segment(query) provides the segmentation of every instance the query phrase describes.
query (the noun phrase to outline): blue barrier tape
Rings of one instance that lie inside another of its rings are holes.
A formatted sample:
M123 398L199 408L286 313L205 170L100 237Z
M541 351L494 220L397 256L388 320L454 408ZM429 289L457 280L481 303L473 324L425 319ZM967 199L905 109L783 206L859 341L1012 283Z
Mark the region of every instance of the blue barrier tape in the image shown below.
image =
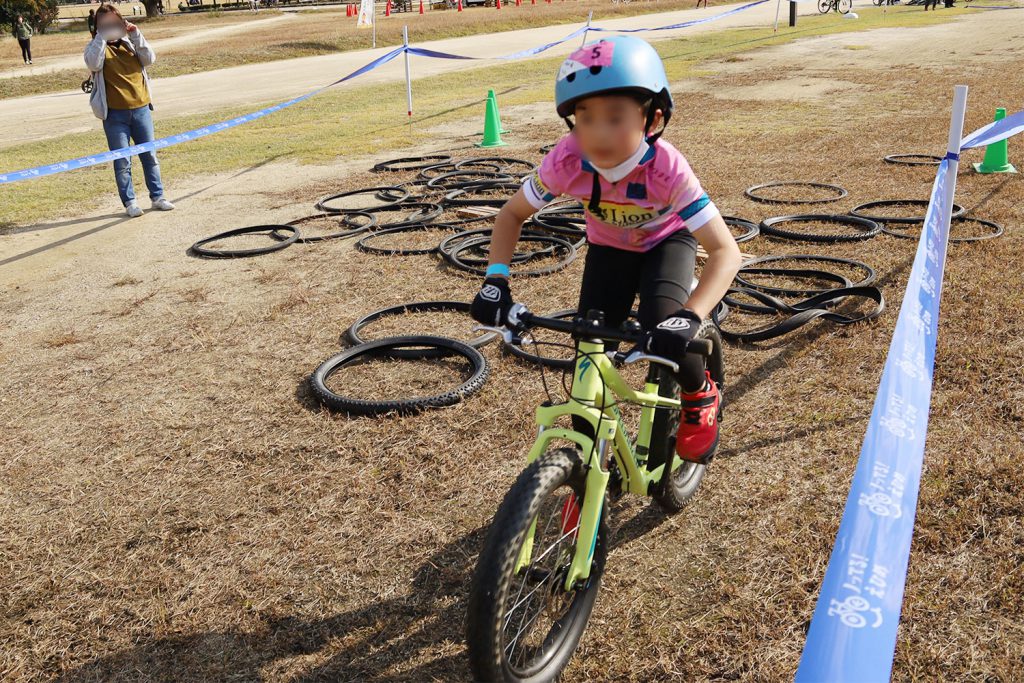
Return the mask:
M437 51L425 48L409 47L409 53L415 55L434 58L466 60L516 60L536 55L586 33L589 29L584 26L574 31L563 38L538 47L532 48L502 56L492 57L475 57Z
M1014 114L980 128L964 138L961 144L961 149L970 149L988 145L1011 137L1024 131L1024 110Z
M598 32L629 33L674 30L710 22L744 11L768 1L769 0L758 0L746 5L709 17L675 24L652 28L620 29L614 29L598 27L590 27L589 31Z
M200 138L250 122L299 103L316 95L327 89L363 74L394 59L403 52L405 48L398 48L374 60L346 76L306 94L255 112L182 133L139 144L104 152L50 165L36 167L0 175L0 185L26 179L40 177L110 162L114 160L157 150Z
M947 210L945 190L951 164L947 158L940 163L917 250L853 480L795 680L799 683L884 682L890 679L914 523L929 414L940 300L948 234L942 218Z
M342 78L306 94L255 112L200 128L148 142L99 153L63 162L0 174L0 185L33 178L41 177L110 162L117 159L154 151L200 138L250 122L308 99L334 86L359 76L392 60L407 51L411 54L432 58L468 60L516 60L536 55L591 31L616 31L612 29L589 26L583 26L563 38L541 46L497 57L473 57L408 46L398 48L370 62ZM752 3L706 18L673 25L647 29L628 29L615 32L659 31L682 28L719 19L750 8L769 0L758 0Z

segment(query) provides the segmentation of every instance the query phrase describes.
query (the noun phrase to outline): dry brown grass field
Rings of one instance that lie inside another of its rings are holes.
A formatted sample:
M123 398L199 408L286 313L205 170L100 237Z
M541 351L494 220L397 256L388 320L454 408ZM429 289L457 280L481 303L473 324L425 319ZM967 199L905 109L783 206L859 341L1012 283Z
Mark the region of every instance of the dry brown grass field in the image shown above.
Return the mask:
M340 348L339 335L355 317L377 308L420 299L470 299L479 283L428 257L379 257L357 252L349 240L297 246L264 257L226 262L194 259L185 252L196 239L239 225L277 222L307 215L318 196L381 182L366 170L381 158L347 158L324 166L275 163L188 182L176 212L127 222L112 214L93 214L11 231L0 243L0 359L5 369L0 384L0 679L14 681L467 681L462 626L468 581L488 523L533 439L532 410L544 397L538 371L487 346L492 375L482 392L451 408L411 417L350 418L321 410L306 385L310 371ZM859 244L816 246L758 238L741 246L750 254L821 253L860 259L877 268L889 308L876 322L841 328L820 322L774 342L727 348L729 406L721 449L696 500L681 514L667 517L644 500L625 497L612 510L614 538L594 616L564 680L611 681L784 681L792 678L841 514L916 244L883 235ZM974 214L1006 225L997 241L950 245L943 293L930 429L894 673L896 681L1014 682L1024 679L1024 475L1024 326L1019 261L1024 242L1024 178L976 175L963 163L956 199ZM997 105L1017 110L1024 101L1024 53L1007 11L917 30L910 49L886 39L893 30L821 37L705 63L702 78L675 84L680 110L666 136L684 152L723 212L756 220L800 209L749 202L742 189L768 179L840 183L851 196L825 209L839 213L871 199L928 198L934 169L884 165L884 154L944 150L953 85L970 84L967 131L985 124ZM501 154L539 161L538 149L564 132L546 104L504 109L511 144ZM583 259L556 275L513 282L516 298L541 311L573 306ZM348 378L365 395L404 391L403 364L382 362ZM479 155L463 125L444 124L429 148L403 150L397 157L445 149L464 157ZM411 317L407 330L469 335L465 319ZM417 368L417 383L451 381L451 373ZM940 58L938 45L953 34L956 52ZM1024 165L1021 142L1010 140L1011 160Z

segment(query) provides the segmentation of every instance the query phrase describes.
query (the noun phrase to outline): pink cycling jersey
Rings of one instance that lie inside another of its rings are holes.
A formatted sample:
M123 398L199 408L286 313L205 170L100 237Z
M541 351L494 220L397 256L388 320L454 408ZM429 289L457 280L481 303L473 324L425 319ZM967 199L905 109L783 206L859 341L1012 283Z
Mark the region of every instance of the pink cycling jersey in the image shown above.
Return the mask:
M693 232L718 215L718 209L708 197L683 155L669 143L659 139L647 151L636 168L615 184L601 177L600 218L587 209L586 214L587 239L590 243L639 252L648 251L670 235L684 228ZM589 204L596 170L583 156L574 137L570 132L545 157L540 166L525 182L523 188L528 201L538 210L563 194Z

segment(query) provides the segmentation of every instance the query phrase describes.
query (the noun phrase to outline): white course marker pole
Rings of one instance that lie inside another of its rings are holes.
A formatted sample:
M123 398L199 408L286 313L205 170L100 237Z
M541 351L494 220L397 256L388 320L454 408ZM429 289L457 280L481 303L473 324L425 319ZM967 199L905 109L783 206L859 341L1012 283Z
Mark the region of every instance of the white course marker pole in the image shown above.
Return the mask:
M592 21L593 11L589 11L587 22L586 24L586 28L583 35L583 39L581 44L581 48L586 45L587 35Z
M773 32L777 33L778 29L779 15L780 14L781 2L783 0L778 0Z
M372 36L372 46L375 50L376 46L376 0L373 0L371 14Z
M408 115L411 128L412 104L411 78L410 65L410 59L408 49L409 45L408 36L408 26L403 26L403 43L406 48L404 54L407 94Z
M956 182L963 131L968 90L968 86L964 85L955 86L953 109L949 134L947 151L950 156L948 179L945 188L945 210L942 217L943 225L947 235L950 228L953 202L956 188Z

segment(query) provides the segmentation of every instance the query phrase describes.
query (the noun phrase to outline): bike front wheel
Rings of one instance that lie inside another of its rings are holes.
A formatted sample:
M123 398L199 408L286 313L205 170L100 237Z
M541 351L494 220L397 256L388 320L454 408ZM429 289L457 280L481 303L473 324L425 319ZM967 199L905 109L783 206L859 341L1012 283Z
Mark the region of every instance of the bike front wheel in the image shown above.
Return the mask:
M852 0L838 0L838 10L841 14L845 14L849 13L852 9L853 4Z
M470 664L474 681L513 683L537 683L555 680L569 661L584 632L597 596L608 547L608 532L603 513L594 542L590 578L569 592L563 588L576 547L580 511L585 493L585 472L577 451L568 448L549 451L526 468L509 491L494 517L474 574L467 607L466 636ZM516 571L523 545L535 522L530 563ZM591 539L579 539L589 544Z

